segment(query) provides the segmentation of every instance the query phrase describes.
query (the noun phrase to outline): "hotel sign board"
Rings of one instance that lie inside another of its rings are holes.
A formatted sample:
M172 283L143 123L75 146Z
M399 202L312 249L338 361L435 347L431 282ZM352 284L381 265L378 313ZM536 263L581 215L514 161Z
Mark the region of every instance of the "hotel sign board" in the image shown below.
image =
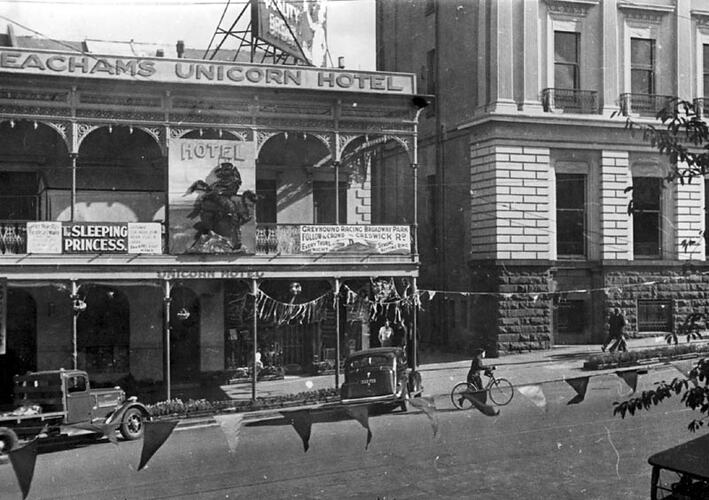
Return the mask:
M319 90L379 94L412 95L416 93L415 75L404 73L352 71L337 69L302 66L283 66L255 64L236 62L220 62L199 60L111 56L107 55L33 50L11 48L0 50L0 73L10 73L31 76L43 75L142 82L181 83L207 85L224 85L238 87L284 89Z
M41 222L27 222L27 252L31 254L103 254L107 253L120 254L162 254L162 224L156 223L74 222L39 221Z

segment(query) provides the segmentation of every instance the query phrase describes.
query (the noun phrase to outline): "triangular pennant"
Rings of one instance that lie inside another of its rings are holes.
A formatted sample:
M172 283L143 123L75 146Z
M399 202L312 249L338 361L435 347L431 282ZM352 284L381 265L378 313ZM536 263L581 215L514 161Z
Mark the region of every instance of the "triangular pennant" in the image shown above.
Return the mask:
M584 377L580 377L571 379L566 379L566 382L576 391L577 395L567 403L569 405L574 404L578 404L584 400L589 380L588 376Z
M633 393L636 391L637 384L638 374L637 370L628 370L624 371L616 371L617 375L622 378L631 389Z
M311 436L312 418L310 410L301 410L289 412L280 412L283 416L294 428L303 441L304 452L307 452L309 448L309 440Z
M102 437L106 437L112 443L118 447L118 440L116 434L118 424L108 423L98 423L82 422L73 424L70 427L78 429L90 431L102 435Z
M11 462L23 495L24 500L27 496L30 489L35 467L38 447L37 438L35 438L26 445L20 448L17 448L8 452L9 458Z
M689 380L696 386L698 385L698 381L694 377L690 377L690 373L692 369L696 366L697 362L696 360L681 360L677 361L673 361L669 364L682 374L685 378Z
M146 422L144 432L143 444L138 471L142 469L162 445L168 438L178 423L177 419L169 421Z
M438 423L437 410L434 401L432 397L419 397L417 398L411 398L409 402L411 406L418 408L423 411L430 420L433 430L434 438L437 434L438 430Z
M369 409L368 405L362 405L360 406L347 406L346 410L349 415L360 423L367 431L367 439L365 448L367 450L372 438L372 434L368 423Z
M546 409L547 402L544 394L540 385L526 385L518 387L518 391L530 400L534 404L542 409Z
M499 410L494 409L492 406L485 404L486 398L486 391L471 391L462 393L461 395L470 401L472 405L478 409L479 411L488 416L495 416L499 415Z
M238 442L241 425L243 419L243 415L236 414L238 415L215 415L214 417L225 435L230 453L234 453L236 449Z

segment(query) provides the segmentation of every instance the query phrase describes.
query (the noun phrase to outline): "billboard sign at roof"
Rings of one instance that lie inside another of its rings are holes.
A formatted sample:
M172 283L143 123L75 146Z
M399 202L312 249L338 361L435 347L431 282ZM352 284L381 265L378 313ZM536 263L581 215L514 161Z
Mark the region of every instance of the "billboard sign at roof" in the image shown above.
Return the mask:
M327 66L327 15L326 0L252 0L252 31L254 36L275 47L299 59L305 59L314 66L321 67Z

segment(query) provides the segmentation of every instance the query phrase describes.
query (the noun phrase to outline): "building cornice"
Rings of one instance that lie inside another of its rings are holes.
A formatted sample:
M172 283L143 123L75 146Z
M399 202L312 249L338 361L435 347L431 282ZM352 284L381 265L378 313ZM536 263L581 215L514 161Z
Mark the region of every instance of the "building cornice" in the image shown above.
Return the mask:
M618 3L618 9L624 11L625 18L630 20L639 21L646 23L659 24L664 16L669 13L674 12L675 8L674 6L666 5L660 5L636 2L623 1Z

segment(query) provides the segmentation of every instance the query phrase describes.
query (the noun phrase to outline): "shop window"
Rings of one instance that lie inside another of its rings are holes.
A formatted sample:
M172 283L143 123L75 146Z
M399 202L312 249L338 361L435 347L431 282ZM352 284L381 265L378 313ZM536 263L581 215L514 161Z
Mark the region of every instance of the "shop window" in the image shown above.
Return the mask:
M655 40L638 38L631 38L631 92L637 94L655 94Z
M583 334L584 330L585 316L585 302L582 300L564 300L559 302L557 310L557 332L561 335L576 335Z
M38 210L38 197L39 183L37 174L33 172L0 172L0 220L13 220L26 221L37 220Z
M276 180L256 180L256 191L258 198L256 205L256 221L259 223L277 223L277 185Z
M585 256L586 222L586 176L582 174L556 174L556 223L557 255L562 256Z
M334 182L318 181L313 182L314 223L319 224L332 224L336 223L335 212L335 195ZM339 186L339 224L346 224L347 220L347 183L341 182Z
M579 47L580 33L560 31L555 31L554 36L554 87L560 89L568 89L572 90L580 88L579 53Z
M671 301L652 300L639 300L637 305L638 323L638 332L667 332L672 331L673 327L672 312L672 305Z
M633 177L633 236L634 256L639 257L652 257L659 258L661 253L661 179L652 177Z

